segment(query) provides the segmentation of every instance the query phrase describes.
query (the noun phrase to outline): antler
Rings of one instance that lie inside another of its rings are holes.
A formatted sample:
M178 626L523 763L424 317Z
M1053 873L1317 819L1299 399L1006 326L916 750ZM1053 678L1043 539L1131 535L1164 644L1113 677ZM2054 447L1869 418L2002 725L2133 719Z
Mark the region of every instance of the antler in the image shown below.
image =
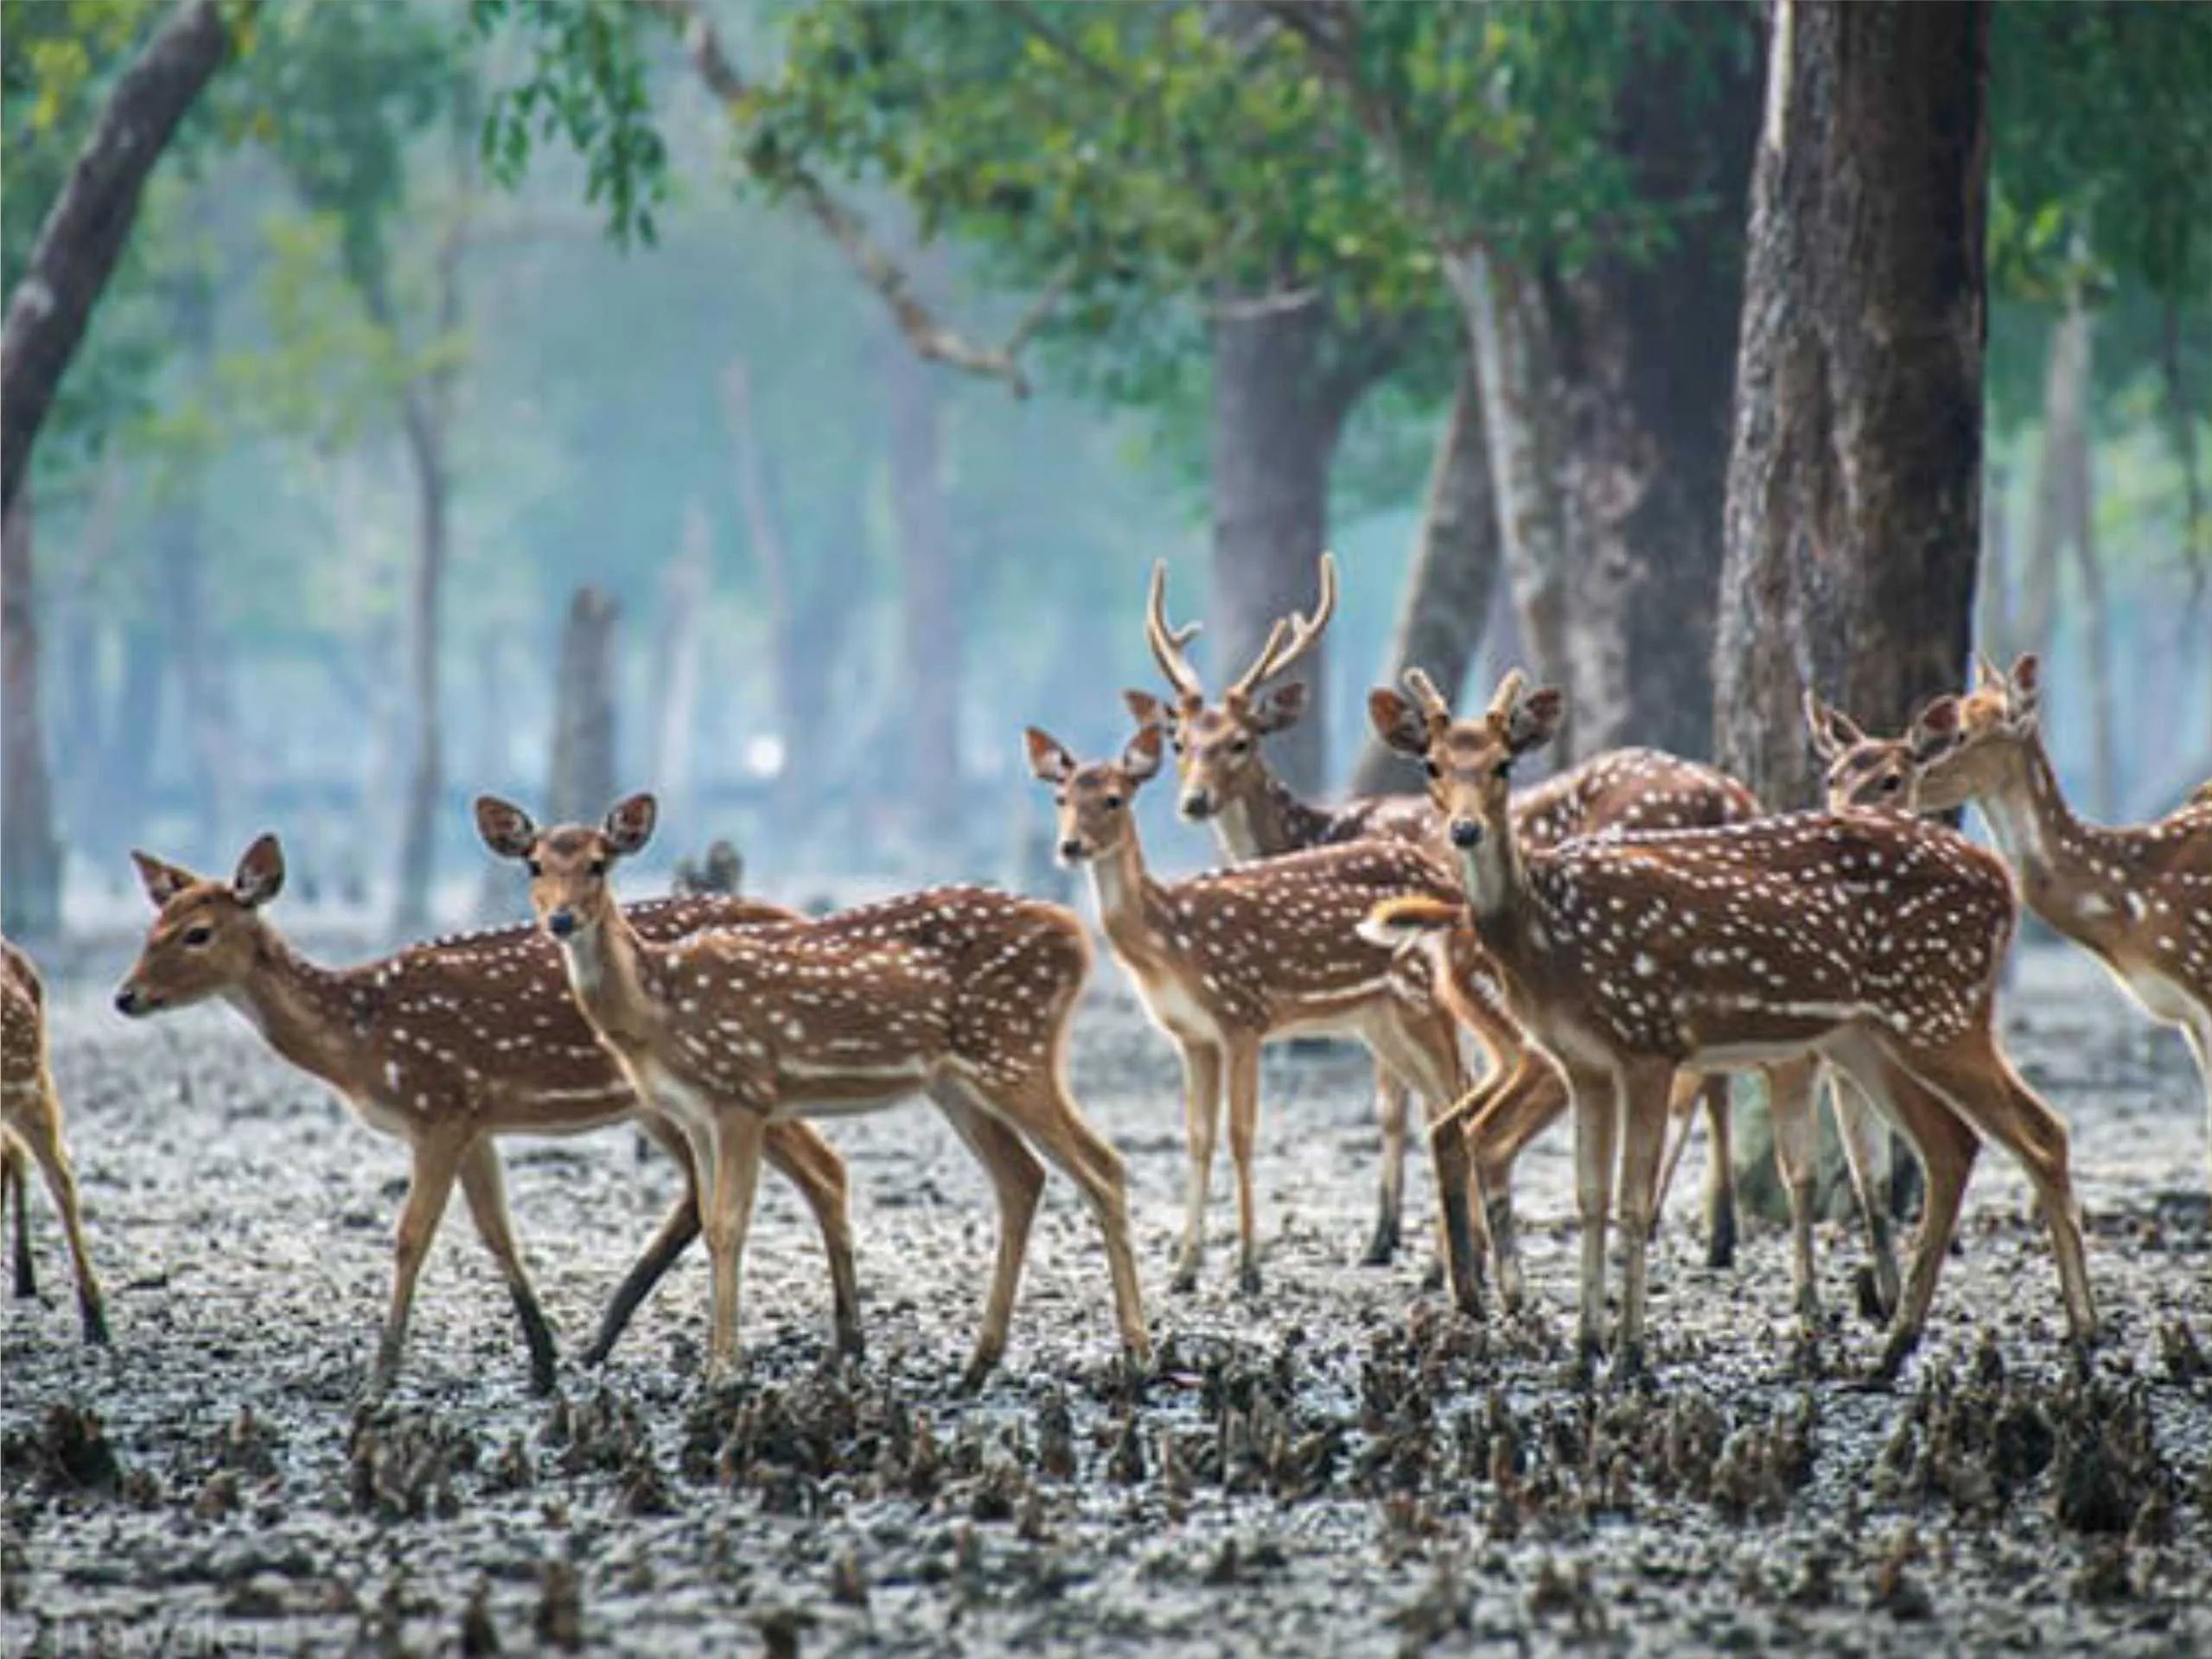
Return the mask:
M1325 550L1319 558L1319 600L1311 616L1294 612L1289 618L1276 622L1253 666L1225 692L1225 700L1247 699L1260 685L1288 670L1313 648L1333 616L1338 593L1333 555Z
M1183 652L1185 646L1201 632L1202 624L1195 622L1179 629L1168 623L1164 605L1167 568L1164 559L1156 561L1151 581L1146 622L1146 638L1161 669L1185 705L1203 705L1204 696L1202 681Z
M1525 688L1527 677L1521 670L1515 668L1508 671L1501 680L1487 711L1488 715L1502 719L1510 718Z

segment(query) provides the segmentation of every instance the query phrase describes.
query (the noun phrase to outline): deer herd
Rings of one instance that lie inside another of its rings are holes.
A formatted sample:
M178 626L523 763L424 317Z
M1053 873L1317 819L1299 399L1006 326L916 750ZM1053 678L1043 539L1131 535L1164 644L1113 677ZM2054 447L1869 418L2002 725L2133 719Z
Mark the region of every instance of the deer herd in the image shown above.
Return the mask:
M1368 699L1375 735L1425 770L1427 794L1312 804L1272 774L1264 742L1301 718L1306 689L1282 677L1313 649L1335 609L1336 570L1324 553L1316 610L1279 620L1246 672L1211 699L1165 609L1165 566L1153 571L1145 633L1171 697L1125 693L1136 729L1117 756L1085 761L1040 729L1026 732L1029 769L1052 792L1061 859L1087 871L1105 944L1182 1060L1189 1171L1174 1287L1196 1284L1223 1098L1236 1190L1239 1289L1261 1286L1253 1167L1265 1043L1319 1032L1357 1037L1374 1059L1384 1152L1370 1262L1399 1248L1408 1095L1420 1096L1437 1187L1439 1254L1453 1301L1479 1314L1488 1278L1508 1311L1527 1305L1509 1189L1515 1158L1546 1126L1571 1113L1581 1255L1576 1369L1587 1379L1606 1353L1608 1230L1617 1216L1622 1269L1610 1370L1630 1378L1645 1365L1648 1238L1693 1112L1711 1122L1708 1255L1727 1266L1737 1235L1727 1135L1731 1074L1763 1074L1792 1223L1792 1281L1803 1343L1819 1330L1812 1230L1817 1101L1830 1099L1867 1237L1865 1298L1890 1323L1877 1375L1894 1376L1922 1335L1979 1149L1994 1140L2025 1172L2050 1238L2071 1344L2097 1335L2066 1125L2005 1054L1995 992L2022 906L2100 960L2152 1018L2180 1028L2203 1075L2212 1130L2212 784L2159 823L2118 829L2084 824L2068 809L2038 731L2036 659L1928 703L1901 737L1874 739L1808 692L1806 723L1826 775L1821 810L1769 814L1744 786L1708 766L1645 749L1609 751L1518 790L1514 772L1559 730L1563 698L1508 673L1481 710L1462 714L1418 668ZM412 1158L372 1388L396 1374L419 1273L456 1184L512 1295L538 1390L554 1387L556 1349L511 1224L497 1140L636 1122L683 1170L684 1191L612 1298L585 1358L601 1361L667 1268L703 1234L711 1268L709 1379L737 1365L744 1249L763 1160L797 1187L823 1236L837 1349L857 1353L863 1340L844 1162L812 1122L926 1098L981 1164L999 1209L996 1260L965 1386L978 1385L1002 1356L1047 1165L1075 1183L1101 1232L1124 1360L1139 1375L1151 1358L1122 1161L1070 1094L1068 1046L1093 954L1083 923L1060 906L978 886L939 887L813 918L726 894L622 903L613 883L656 827L652 795L618 801L600 825L539 826L518 806L481 797L475 823L488 850L526 868L536 926L431 941L350 968L318 967L287 945L269 915L285 878L277 839L257 839L226 881L134 854L155 918L114 1005L137 1018L219 998ZM47 1055L43 990L29 959L6 947L0 1200L15 1203L16 1292L34 1290L23 1212L34 1160L67 1228L86 1337L107 1339ZM1138 794L1171 766L1180 815L1215 830L1225 866L1178 881L1150 873L1136 818ZM1899 1273L1878 1174L1894 1127L1925 1170L1925 1206L1908 1272ZM1988 822L1995 854L1929 816L1973 802Z

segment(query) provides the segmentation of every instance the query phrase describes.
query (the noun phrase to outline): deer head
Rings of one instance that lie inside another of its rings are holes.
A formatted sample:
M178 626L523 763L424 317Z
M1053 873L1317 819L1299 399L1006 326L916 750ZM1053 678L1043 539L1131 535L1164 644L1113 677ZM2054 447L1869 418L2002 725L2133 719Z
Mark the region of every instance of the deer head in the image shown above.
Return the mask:
M1520 756L1547 743L1556 732L1565 712L1564 699L1556 688L1526 691L1524 676L1516 669L1505 675L1482 718L1455 723L1447 700L1424 672L1414 667L1403 677L1412 700L1384 687L1369 696L1369 718L1379 737L1390 748L1423 762L1431 797L1454 846L1465 854L1479 846L1487 836L1502 836L1506 831L1513 767Z
M1936 812L1960 807L1973 797L1999 791L2016 774L2012 769L2037 732L2040 703L2040 663L2033 654L2021 655L2009 673L1998 670L1985 656L1976 654L1973 687L1965 697L1947 699L1955 708L1954 741L1930 756L1921 769L1918 801L1922 811Z
M1808 689L1804 699L1805 716L1814 750L1826 766L1825 798L1828 811L1866 810L1916 814L1928 809L1922 783L1928 769L1956 749L1962 739L1959 698L1947 695L1934 699L1918 712L1904 737L1892 739L1873 739L1847 717Z
M642 849L649 840L657 818L657 802L651 794L637 794L615 803L599 827L568 825L541 832L522 809L491 795L479 796L474 806L479 834L492 852L522 863L529 874L532 909L547 934L558 941L589 934L603 923L615 909L609 881L614 863Z
M1056 814L1056 846L1061 863L1070 865L1100 858L1119 851L1134 833L1132 814L1135 795L1160 769L1163 739L1159 727L1146 725L1131 738L1118 761L1081 765L1060 742L1036 728L1027 728L1025 737L1030 766L1034 776L1053 787Z
M1332 617L1337 599L1334 557L1324 552L1319 560L1319 598L1311 616L1297 613L1275 622L1256 659L1213 705L1184 649L1201 630L1195 622L1176 629L1165 617L1165 561L1155 564L1148 600L1146 638L1176 698L1173 706L1143 691L1125 692L1125 702L1141 727L1157 727L1175 750L1181 783L1178 807L1185 817L1198 821L1215 816L1227 805L1265 786L1268 774L1260 753L1261 738L1295 724L1307 706L1308 689L1302 682L1262 690L1313 650Z
M244 983L263 953L265 927L258 911L280 893L285 875L281 844L274 834L263 834L245 852L229 883L201 877L139 851L131 853L144 890L157 912L135 965L113 997L118 1011L131 1018L191 1005Z

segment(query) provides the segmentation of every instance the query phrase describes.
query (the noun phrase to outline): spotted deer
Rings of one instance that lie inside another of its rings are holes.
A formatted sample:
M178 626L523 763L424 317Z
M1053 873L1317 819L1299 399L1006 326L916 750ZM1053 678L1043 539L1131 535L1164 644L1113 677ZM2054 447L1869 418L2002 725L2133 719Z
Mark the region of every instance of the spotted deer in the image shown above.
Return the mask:
M1998 1140L2026 1169L2050 1233L2072 1340L2085 1348L2096 1333L2063 1121L2024 1083L1999 1048L1994 1029L1995 977L2017 918L2012 888L2001 863L1942 826L1898 815L1857 812L1783 814L1712 829L1587 838L1545 851L1520 845L1508 799L1513 764L1551 738L1565 711L1555 689L1528 692L1519 673L1508 674L1480 720L1449 724L1432 744L1477 786L1456 799L1447 829L1460 861L1469 916L1522 1030L1565 1075L1575 1111L1578 1203L1583 1226L1578 1351L1585 1371L1601 1349L1608 1226L1617 1156L1625 1261L1616 1367L1629 1375L1643 1366L1648 1211L1675 1073L1815 1057L1839 1065L1918 1146L1928 1171L1926 1219L1879 1369L1894 1375L1922 1332L1979 1135ZM1425 896L1381 905L1369 924L1378 937L1408 938L1458 925L1463 911Z
M698 1165L712 1280L710 1380L727 1376L736 1363L741 1271L764 1135L804 1117L873 1112L921 1093L946 1116L988 1175L1001 1220L995 1270L966 1386L979 1386L1002 1356L1043 1173L1034 1148L1082 1190L1102 1231L1125 1356L1135 1369L1148 1367L1151 1352L1129 1235L1122 1159L1085 1120L1068 1088L1066 1052L1069 1021L1088 973L1089 948L1079 920L1061 907L971 886L933 889L810 920L704 933L668 943L645 937L612 898L611 871L648 843L658 813L653 796L638 794L615 804L599 827L569 825L540 831L520 808L488 795L476 801L477 828L491 852L525 864L539 923L558 947L574 1000L646 1099L684 1131Z
M1081 764L1057 740L1033 727L1025 735L1031 772L1055 790L1060 857L1088 869L1106 938L1153 1022L1174 1041L1182 1060L1189 1164L1184 1230L1174 1278L1179 1290L1195 1286L1202 1255L1206 1203L1223 1090L1238 1195L1240 1288L1252 1294L1260 1286L1252 1164L1258 1124L1260 1049L1268 1040L1316 1031L1356 1035L1392 1075L1412 1079L1436 1120L1458 1095L1462 1073L1452 1021L1420 981L1394 971L1389 954L1359 939L1355 928L1377 902L1393 894L1450 895L1450 876L1411 842L1371 839L1256 861L1168 884L1148 875L1133 811L1136 794L1161 769L1163 743L1159 728L1143 725L1116 761ZM1435 1160L1448 1275L1456 1300L1471 1311L1480 1302L1463 1157L1454 1140Z
M2212 1132L2212 801L2194 802L2150 825L2107 827L2079 820L2066 801L2039 730L2040 669L2037 658L2027 654L2007 673L1978 659L1973 688L1967 697L1939 699L1922 711L1904 738L1869 744L1861 751L1907 759L1916 773L1919 806L1937 812L1972 802L1980 809L2030 911L2097 959L2149 1016L2181 1030L2196 1061L2207 1096L2208 1132ZM1933 721L1949 737L1945 742L1928 732Z
M60 1217L75 1273L81 1327L86 1341L100 1345L109 1341L103 1295L84 1240L73 1165L64 1137L63 1110L48 1064L44 986L30 959L13 942L0 939L0 1196L11 1190L16 1212L14 1287L18 1297L35 1296L36 1290L28 1234L26 1160L36 1162Z
M1321 555L1316 609L1278 620L1253 662L1213 701L1187 652L1202 624L1174 625L1166 615L1166 565L1156 562L1148 594L1145 637L1175 698L1171 705L1143 691L1125 692L1125 702L1139 724L1161 728L1170 741L1179 775L1178 808L1184 818L1212 824L1224 855L1234 864L1380 834L1441 846L1439 819L1425 794L1368 796L1325 807L1305 800L1274 775L1265 756L1264 739L1296 724L1306 707L1307 688L1302 682L1269 686L1310 654L1333 616L1338 596L1335 560ZM1648 750L1630 749L1603 755L1549 779L1515 798L1522 833L1546 845L1622 822L1638 828L1683 827L1731 821L1756 813L1758 804L1742 786L1712 769ZM1366 1258L1371 1265L1388 1261L1400 1240L1408 1090L1378 1061L1377 1100L1384 1152L1377 1223ZM1713 1149L1705 1200L1709 1260L1718 1267L1732 1260L1736 1230L1725 1089L1703 1092ZM1461 999L1460 1015L1481 1046L1493 1076L1517 1067L1525 1050L1516 1030L1480 996ZM1520 1147L1498 1148L1508 1164ZM1508 1171L1492 1171L1493 1181L1502 1184Z
M419 1273L457 1181L481 1240L501 1268L528 1350L533 1388L549 1393L556 1380L555 1344L514 1237L495 1140L506 1135L565 1136L634 1119L683 1168L685 1189L612 1299L585 1359L602 1361L637 1307L700 1229L699 1180L688 1143L673 1125L647 1111L571 999L559 954L532 928L515 928L432 941L351 968L324 968L293 951L264 912L284 887L282 845L266 834L249 846L228 883L204 877L140 852L132 855L156 915L136 965L114 997L122 1014L144 1018L216 998L233 1006L285 1060L327 1084L367 1127L405 1141L411 1158L407 1196L395 1234L393 1286L370 1384L373 1393L388 1388L398 1369ZM856 1352L861 1343L843 1160L806 1125L777 1126L766 1150L770 1161L797 1186L818 1223L829 1257L837 1345ZM639 904L628 922L642 935L674 940L705 927L788 920L790 912L742 900L694 898Z

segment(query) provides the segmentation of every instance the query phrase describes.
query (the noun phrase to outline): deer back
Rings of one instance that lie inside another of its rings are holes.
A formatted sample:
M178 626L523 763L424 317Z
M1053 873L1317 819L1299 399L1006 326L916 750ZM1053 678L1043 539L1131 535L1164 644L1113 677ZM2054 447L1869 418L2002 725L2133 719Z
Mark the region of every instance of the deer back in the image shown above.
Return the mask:
M1717 769L1648 748L1626 748L1607 751L1516 794L1512 803L1515 833L1524 848L1549 848L1577 838L1616 830L1629 832L1699 828L1745 821L1760 815L1760 802L1748 788Z

